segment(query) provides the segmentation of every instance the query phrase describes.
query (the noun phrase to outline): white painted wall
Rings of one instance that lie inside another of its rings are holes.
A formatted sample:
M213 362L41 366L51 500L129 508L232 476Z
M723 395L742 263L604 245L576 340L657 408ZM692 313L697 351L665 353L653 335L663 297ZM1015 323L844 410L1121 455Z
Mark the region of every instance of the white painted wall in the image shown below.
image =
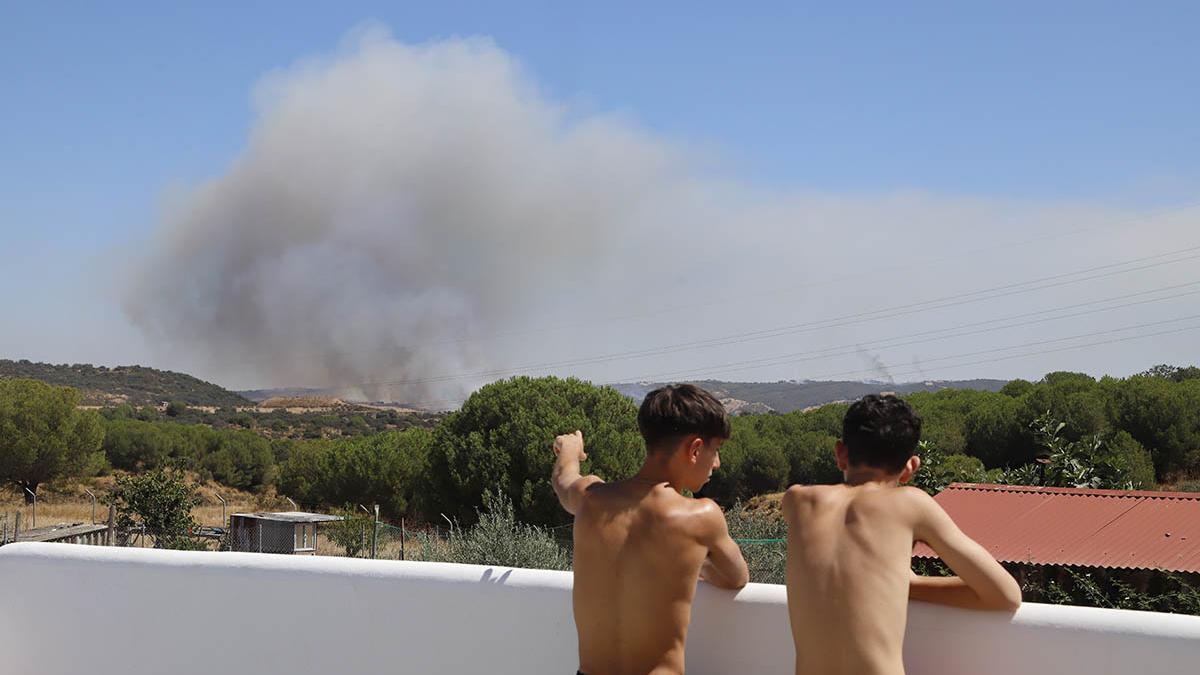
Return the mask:
M573 674L576 664L569 573L444 564L232 553L185 552L25 543L0 547L0 673L7 675L232 675L472 674ZM1154 675L1198 672L1200 662L1200 617L1027 604L1013 617L954 610L913 603L905 655L911 675L1118 674ZM702 585L696 604L687 655L689 675L790 673L793 660L783 587L753 584L735 595Z

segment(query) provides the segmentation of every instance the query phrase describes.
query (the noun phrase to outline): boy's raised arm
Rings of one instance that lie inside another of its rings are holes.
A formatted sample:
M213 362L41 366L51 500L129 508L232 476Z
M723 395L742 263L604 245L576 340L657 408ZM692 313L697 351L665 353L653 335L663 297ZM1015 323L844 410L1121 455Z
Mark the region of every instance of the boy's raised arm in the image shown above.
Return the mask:
M560 435L555 439L553 447L556 457L551 477L553 488L563 508L574 516L589 486L603 481L596 475L581 476L580 463L588 457L584 451L582 432L578 430L571 434Z
M928 495L914 488L912 493L917 504L917 518L914 528L914 537L928 544L957 576L953 577L924 577L914 574L910 580L910 599L973 609L1015 611L1021 603L1021 590L1015 579L979 544L965 535L939 505Z

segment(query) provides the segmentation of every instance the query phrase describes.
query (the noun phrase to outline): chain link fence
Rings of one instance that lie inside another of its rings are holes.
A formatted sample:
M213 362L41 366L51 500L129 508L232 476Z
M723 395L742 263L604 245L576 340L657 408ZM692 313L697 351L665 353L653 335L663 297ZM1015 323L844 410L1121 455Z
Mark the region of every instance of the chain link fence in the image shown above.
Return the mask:
M510 504L501 500L482 513L478 523L466 529L450 521L444 526L416 528L379 522L349 513L344 521L326 528L328 535L316 552L320 554L383 559L446 562L564 570L570 569L573 551L573 526L540 527L524 524L514 518ZM786 557L786 527L783 522L744 512L739 506L727 514L731 534L740 546L754 582L784 584Z

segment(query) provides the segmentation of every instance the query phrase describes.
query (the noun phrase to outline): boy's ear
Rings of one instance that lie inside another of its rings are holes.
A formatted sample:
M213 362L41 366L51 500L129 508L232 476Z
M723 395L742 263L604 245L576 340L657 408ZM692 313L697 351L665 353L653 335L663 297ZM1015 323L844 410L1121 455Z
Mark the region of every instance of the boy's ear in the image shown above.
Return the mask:
M687 457L690 463L695 463L699 461L700 452L703 450L705 443L703 439L698 436L694 436L688 443L686 447Z
M849 469L849 464L848 449L844 442L840 439L836 441L834 448L834 452L838 469L844 472Z
M913 455L907 462L899 477L899 483L902 484L909 482L919 469L921 465L921 460L919 456Z

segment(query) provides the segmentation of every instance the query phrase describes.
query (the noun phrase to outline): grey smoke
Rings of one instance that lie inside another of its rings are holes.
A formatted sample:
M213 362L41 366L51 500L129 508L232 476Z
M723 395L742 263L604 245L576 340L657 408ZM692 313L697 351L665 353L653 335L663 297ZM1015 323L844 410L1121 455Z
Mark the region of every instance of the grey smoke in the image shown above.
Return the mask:
M887 366L878 354L873 353L860 346L855 346L860 357L867 363L872 374L878 378L890 384L895 384L895 380Z
M309 60L266 77L255 92L257 115L244 150L220 176L182 192L165 210L155 238L136 262L123 300L126 313L166 362L232 386L337 386L354 396L446 404L495 376L441 377L665 345L872 309L1102 261L1158 252L1171 235L1158 223L1152 237L1130 227L1010 249L988 246L1130 218L1135 213L1087 204L1040 204L909 191L838 195L767 190L716 176L707 160L643 130L627 119L555 103L540 91L513 58L486 39L451 40L411 47L368 29L331 57ZM758 356L857 342L1069 300L1088 299L1146 284L1182 279L1187 268L1177 266L1039 296L800 336L549 371L630 382L656 372L690 369ZM848 356L841 362L811 364L787 377L811 377L856 365ZM1166 222L1182 242L1195 229L1185 213ZM869 355L873 370L890 381L882 355ZM741 378L770 380L781 373L749 369ZM1143 369L1136 353L1123 368ZM1030 374L1052 369L1037 363Z
M260 112L245 152L224 175L196 188L166 215L159 241L127 296L126 311L136 324L157 338L208 357L209 368L256 373L267 383L351 386L370 398L454 396L475 382L422 383L383 387L361 383L413 380L492 366L463 335L486 334L548 293L591 284L616 247L670 191L675 157L668 147L604 117L574 117L543 99L507 55L485 40L457 40L413 48L370 33L337 57L269 77L258 93Z

